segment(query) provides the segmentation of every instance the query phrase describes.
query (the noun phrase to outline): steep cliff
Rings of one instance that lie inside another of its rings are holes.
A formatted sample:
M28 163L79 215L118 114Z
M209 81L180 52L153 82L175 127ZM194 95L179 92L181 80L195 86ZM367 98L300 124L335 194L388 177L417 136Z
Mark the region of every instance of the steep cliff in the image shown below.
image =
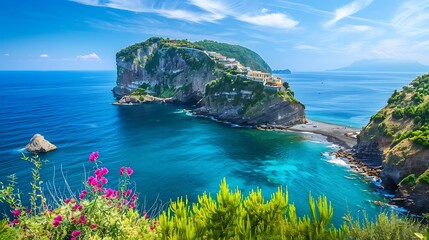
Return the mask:
M407 86L403 87L402 92L395 91L388 101L387 105L371 118L371 120L358 137L358 143L355 148L356 156L373 165L382 165L383 169L381 176L384 185L387 189L396 190L396 197L402 200L405 206L410 210L415 213L429 212L429 181L427 176L429 169L429 75L427 74L418 77Z
M306 122L304 105L299 102L294 98L293 93L290 89L277 91L279 89L264 87L261 83L249 80L244 77L225 74L222 78L209 82L206 88L206 94L199 104L200 107L194 110L196 114L213 116L221 120L242 124L251 125L278 125L289 126Z
M130 105L139 104L146 101L165 101L187 103L198 103L198 108L193 111L197 114L215 117L219 119L241 124L256 125L264 124L289 126L305 122L304 105L294 98L293 94L287 83L282 87L264 86L262 82L253 81L244 77L243 69L249 64L252 69L271 71L270 67L261 57L254 52L244 47L205 40L193 43L186 40L174 40L159 38L151 38L144 42L132 45L118 52L116 57L117 65L117 85L113 90L116 97L122 99L115 104L120 105ZM214 56L210 57L209 51L215 51L232 61L240 61L235 63L241 69L228 67Z
M205 86L208 82L215 79L220 74L216 71L216 63L203 51L199 49L188 47L188 45L180 45L175 42L170 42L161 38L150 38L147 41L133 45L124 49L117 53L116 59L117 65L117 85L113 91L116 97L120 97L130 94L139 88L156 97L170 98L174 101L183 102L196 102L204 96ZM190 46L193 44L186 41L182 41Z

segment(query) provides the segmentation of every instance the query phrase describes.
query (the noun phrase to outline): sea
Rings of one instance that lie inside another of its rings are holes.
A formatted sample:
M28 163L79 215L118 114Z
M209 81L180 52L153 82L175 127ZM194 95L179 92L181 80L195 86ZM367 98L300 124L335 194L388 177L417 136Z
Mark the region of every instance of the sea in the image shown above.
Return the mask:
M294 203L300 215L309 214L308 198L310 193L315 197L325 195L334 207L334 224L340 224L344 215L348 213L356 217L365 212L372 219L378 212L393 209L387 206L381 207L373 203L377 200L387 204L386 193L377 188L371 180L353 172L342 160L333 157L328 154L339 147L328 142L324 136L308 133L262 131L189 115L182 111L194 106L152 103L135 106L113 106L114 99L111 90L116 85L116 71L1 71L0 76L0 181L6 184L9 175L15 174L24 201L30 191L31 164L21 159L23 154L30 155L23 149L34 134L39 133L58 147L55 151L39 155L46 162L41 171L46 196L70 197L83 189L83 183L94 167L88 160L89 153L99 151L102 165L108 168L109 187L117 187L120 166L128 166L134 169L130 188L139 193L140 211L156 206L167 206L169 201L184 196L194 203L203 192L211 193L214 198L223 177L232 189L239 189L245 195L252 189L261 188L266 199L280 187L288 190L290 203ZM365 126L371 116L384 106L394 89L400 89L416 77L417 73L332 72L299 72L288 75L278 75L289 82L296 98L306 105L306 116L310 119L359 128ZM7 207L2 203L0 212L9 213Z

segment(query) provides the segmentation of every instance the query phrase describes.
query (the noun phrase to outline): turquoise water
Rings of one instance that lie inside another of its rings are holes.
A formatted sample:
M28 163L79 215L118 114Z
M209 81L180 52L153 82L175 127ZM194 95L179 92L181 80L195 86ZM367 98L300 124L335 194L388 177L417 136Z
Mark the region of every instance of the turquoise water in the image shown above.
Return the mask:
M351 72L329 72L307 73L296 73L289 75L281 75L285 80L289 81L292 88L295 92L295 96L306 104L306 112L309 118L326 122L330 122L360 128L366 125L372 115L387 104L387 100L392 94L394 89L401 90L403 85L408 85L420 73L403 73Z
M29 163L19 160L22 150L33 134L40 133L53 143L57 145L59 149L41 156L49 161L42 171L43 180L57 186L57 194L68 195L60 169L75 193L81 190L81 184L84 180L84 172L92 168L87 159L91 151L99 151L103 164L109 168L109 182L114 187L120 166L131 166L135 172L133 186L140 194L140 201L149 207L156 200L164 202L187 195L192 202L204 191L215 193L221 180L224 176L232 187L238 186L245 193L258 186L262 188L266 196L275 191L278 186L288 186L290 201L295 203L301 215L308 212L308 194L318 195L326 194L335 208L335 222L339 223L347 210L355 214L365 209L371 217L381 209L367 201L383 200L382 195L375 193L375 187L351 172L337 160L326 155L336 147L318 135L287 132L268 132L245 128L238 128L206 119L186 115L180 110L191 107L163 104L147 104L139 106L113 106L112 88L116 80L115 72L0 72L0 154L1 158L0 181L5 181L8 174L16 173L24 193L29 191ZM407 83L413 78L407 75L392 77L365 75L360 85L356 75L335 75L338 73L301 73L287 76L297 97L306 104L309 118L362 127L364 121L384 103L378 103L381 97L384 102L394 89ZM364 102L355 98L365 90ZM338 86L350 87L353 83L352 90L338 89ZM349 179L344 176L350 176L356 179Z

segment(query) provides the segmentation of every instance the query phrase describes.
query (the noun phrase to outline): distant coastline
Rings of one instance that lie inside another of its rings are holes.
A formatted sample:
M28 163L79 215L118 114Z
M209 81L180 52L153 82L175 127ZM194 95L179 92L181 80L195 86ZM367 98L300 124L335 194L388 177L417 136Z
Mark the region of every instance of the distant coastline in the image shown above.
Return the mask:
M291 70L287 69L282 69L284 70L273 70L272 73L275 74L291 74Z

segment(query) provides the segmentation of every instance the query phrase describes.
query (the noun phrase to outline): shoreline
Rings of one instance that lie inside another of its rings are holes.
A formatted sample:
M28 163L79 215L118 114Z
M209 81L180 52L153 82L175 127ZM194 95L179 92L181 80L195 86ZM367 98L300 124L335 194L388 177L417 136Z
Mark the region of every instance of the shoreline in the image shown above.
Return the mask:
M301 132L309 132L313 133L320 134L327 137L327 141L331 142L340 146L346 149L352 149L357 143L357 139L356 135L362 130L360 129L344 126L328 123L321 122L319 121L309 120L309 123L305 124L301 124L290 127L288 130L292 131Z

